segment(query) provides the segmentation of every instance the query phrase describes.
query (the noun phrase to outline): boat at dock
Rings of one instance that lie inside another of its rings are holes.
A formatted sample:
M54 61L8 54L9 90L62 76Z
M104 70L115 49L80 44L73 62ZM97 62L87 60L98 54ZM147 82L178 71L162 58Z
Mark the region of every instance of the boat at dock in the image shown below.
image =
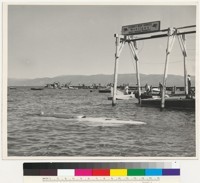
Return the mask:
M31 90L43 90L45 88L31 88Z
M70 82L66 84L62 84L59 82L55 82L51 84L46 84L45 88L50 89L56 89L71 90L76 90L80 88L73 86L71 86L71 82Z
M116 100L124 100L135 99L135 94L132 92L126 91L128 92L117 90ZM113 87L111 87L111 92L110 92L111 94L112 95L108 97L108 100L112 100L113 98Z
M99 93L111 93L111 87L109 87L105 88L99 89Z
M73 86L69 86L68 89L71 90L77 90L78 88Z
M73 87L69 86L71 87L61 87L58 89L67 90L78 90L78 88L77 87Z
M150 91L146 91L142 93L141 94L140 98L143 99L156 98L160 98L161 95L160 90L159 88L154 88ZM135 96L138 100L139 96L138 91L137 93L136 91ZM168 98L169 96L169 92L168 94L169 90L168 92L166 91L165 97Z
M135 99L135 95L134 94L131 94L127 95L118 95L116 96L116 100L124 100ZM107 100L111 100L114 98L111 96L107 98L109 99Z

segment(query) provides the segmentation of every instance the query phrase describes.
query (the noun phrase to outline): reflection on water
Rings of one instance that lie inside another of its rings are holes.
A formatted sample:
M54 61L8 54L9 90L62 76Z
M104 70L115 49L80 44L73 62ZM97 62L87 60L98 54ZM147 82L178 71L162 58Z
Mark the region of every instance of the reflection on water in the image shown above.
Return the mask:
M47 89L39 91L33 91L26 87L18 87L17 90L8 90L8 156L122 156L137 157L141 156L152 157L190 157L195 156L195 115L194 111L166 110L162 112L157 108L153 108L139 107L135 104L137 100L123 101L118 101L118 104L114 107L111 106L111 101L106 100L109 94L102 94L97 91L91 92L88 90L59 90ZM91 118L114 118L120 120L126 120L146 122L146 125L131 125L133 124L108 125L104 123L96 123L92 121L83 123L72 117L81 115L85 115ZM40 115L41 111L49 115L45 116ZM67 118L64 116L70 116L73 118Z

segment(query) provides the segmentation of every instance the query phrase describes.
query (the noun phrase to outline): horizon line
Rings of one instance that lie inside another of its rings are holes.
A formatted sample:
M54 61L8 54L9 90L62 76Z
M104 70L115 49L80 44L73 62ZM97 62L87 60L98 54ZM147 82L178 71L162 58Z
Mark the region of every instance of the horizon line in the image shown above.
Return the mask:
M27 80L42 79L47 78L52 79L56 77L67 76L89 76L104 75L115 75L113 74L92 74L88 75L84 74L71 74L67 75L59 75L50 77L46 76L42 77L28 78L19 78L9 77L6 79L10 79L23 80ZM120 73L117 75L126 75L133 74L133 75L137 73ZM146 75L164 75L162 74L147 74L141 73L139 74ZM185 75L170 74L167 75L183 76ZM193 77L195 77L195 75L190 75Z

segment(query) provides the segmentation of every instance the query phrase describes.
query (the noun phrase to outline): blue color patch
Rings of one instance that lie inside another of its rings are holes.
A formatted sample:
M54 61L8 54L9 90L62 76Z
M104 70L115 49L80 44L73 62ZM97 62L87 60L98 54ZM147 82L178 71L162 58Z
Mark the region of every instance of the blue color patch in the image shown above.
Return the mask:
M162 169L145 169L145 175L148 176L162 176Z

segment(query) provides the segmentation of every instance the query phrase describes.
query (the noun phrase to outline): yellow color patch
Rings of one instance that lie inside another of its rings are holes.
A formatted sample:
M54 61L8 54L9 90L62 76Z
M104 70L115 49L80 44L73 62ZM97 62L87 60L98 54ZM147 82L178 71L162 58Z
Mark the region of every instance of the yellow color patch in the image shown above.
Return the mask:
M127 176L127 169L110 169L110 176Z

